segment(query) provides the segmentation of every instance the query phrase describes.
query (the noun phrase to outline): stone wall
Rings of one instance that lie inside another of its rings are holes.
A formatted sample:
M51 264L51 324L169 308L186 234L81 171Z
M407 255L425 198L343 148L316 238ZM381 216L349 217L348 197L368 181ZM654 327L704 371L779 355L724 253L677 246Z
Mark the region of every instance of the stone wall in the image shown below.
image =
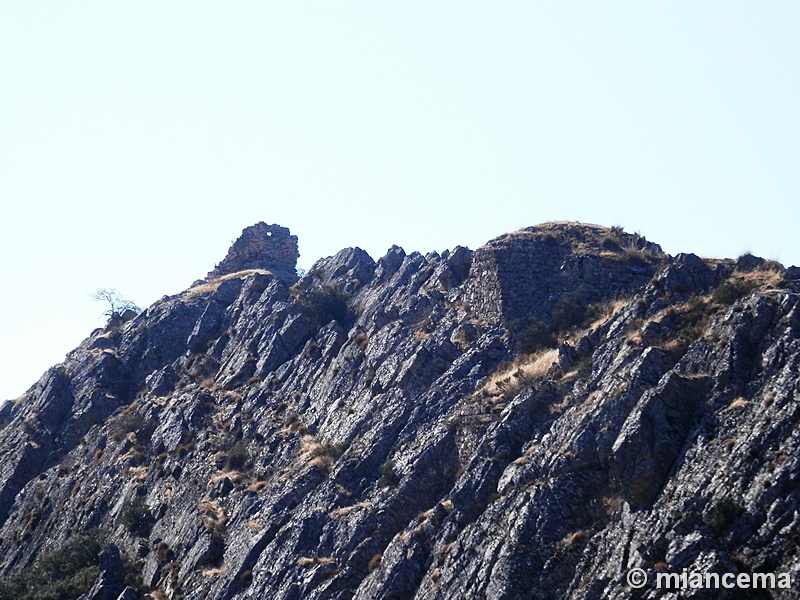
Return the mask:
M296 265L299 256L298 247L298 238L290 233L289 229L276 224L268 225L262 221L243 230L241 236L234 242L225 258L206 276L211 279L232 273L249 269L267 269L282 278L293 282L297 280Z
M583 290L586 302L595 302L621 295L643 285L650 279L665 256L658 245L646 241L643 237L604 227L575 223L548 223L500 236L474 252L466 298L480 318L495 323L535 318L549 324L551 310L555 302L568 291Z

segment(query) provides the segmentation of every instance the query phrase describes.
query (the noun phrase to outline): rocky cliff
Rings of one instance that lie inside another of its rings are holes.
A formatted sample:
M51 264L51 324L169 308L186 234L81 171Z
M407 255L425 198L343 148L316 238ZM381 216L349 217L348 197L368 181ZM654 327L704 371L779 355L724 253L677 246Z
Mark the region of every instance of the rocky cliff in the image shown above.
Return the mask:
M294 274L297 241L286 229L260 224L246 230L214 272L182 294L162 299L136 316L97 330L21 397L0 407L0 598L172 598L385 599L646 598L674 597L652 585L656 571L790 573L794 589L691 597L795 598L800 581L800 415L797 394L800 365L800 277L796 269L747 255L738 260L704 260L688 253L669 257L656 245L620 230L570 223L549 223L502 236L474 251L462 247L423 256L394 247L377 261L356 247L319 261L299 281ZM644 568L651 584L635 590L625 580L633 567Z

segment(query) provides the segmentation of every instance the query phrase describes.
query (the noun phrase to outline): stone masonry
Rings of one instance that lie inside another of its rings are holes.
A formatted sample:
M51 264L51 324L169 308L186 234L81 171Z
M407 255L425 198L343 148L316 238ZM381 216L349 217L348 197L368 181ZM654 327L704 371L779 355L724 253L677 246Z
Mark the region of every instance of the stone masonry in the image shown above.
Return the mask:
M207 276L210 279L236 272L251 269L262 269L269 270L282 279L292 282L297 281L296 264L299 256L298 247L298 238L290 233L289 229L276 224L268 225L262 221L244 229L240 237L233 243L226 256Z

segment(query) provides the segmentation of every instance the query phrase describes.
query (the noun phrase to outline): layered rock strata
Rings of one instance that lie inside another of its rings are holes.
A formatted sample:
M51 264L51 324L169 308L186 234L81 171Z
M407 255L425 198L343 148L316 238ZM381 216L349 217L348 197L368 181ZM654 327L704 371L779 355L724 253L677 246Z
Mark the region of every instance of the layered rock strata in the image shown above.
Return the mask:
M800 577L800 450L798 394L800 367L800 286L793 270L761 259L705 260L689 254L672 257L642 238L610 228L549 223L499 238L474 252L465 248L424 255L394 247L377 262L356 247L319 261L297 282L273 272L294 269L292 242L279 265L249 262L247 247L231 253L208 282L156 303L131 320L96 331L20 398L0 407L0 556L5 588L42 566L41 558L102 532L104 553L85 596L123 589L124 597L213 598L503 598L666 598L653 583L656 571L783 572ZM652 583L639 591L626 584L627 571L642 567ZM775 590L761 597L794 598L797 591Z

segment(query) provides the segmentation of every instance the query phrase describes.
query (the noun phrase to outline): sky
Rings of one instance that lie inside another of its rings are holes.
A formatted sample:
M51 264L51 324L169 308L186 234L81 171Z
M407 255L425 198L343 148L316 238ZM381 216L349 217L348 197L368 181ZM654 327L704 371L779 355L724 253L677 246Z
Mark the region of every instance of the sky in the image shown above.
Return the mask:
M366 2L50 1L0 1L0 369L0 399L17 397L102 323L104 307L90 298L97 288L114 288L144 308L164 295L178 293L212 269L245 227L259 221L284 225L300 238L300 268L346 247L360 246L377 259L393 244L425 253L465 245L473 249L508 231L554 219L622 226L658 243L669 253L690 252L709 257L734 257L747 252L800 265L800 110L800 3L792 2Z

